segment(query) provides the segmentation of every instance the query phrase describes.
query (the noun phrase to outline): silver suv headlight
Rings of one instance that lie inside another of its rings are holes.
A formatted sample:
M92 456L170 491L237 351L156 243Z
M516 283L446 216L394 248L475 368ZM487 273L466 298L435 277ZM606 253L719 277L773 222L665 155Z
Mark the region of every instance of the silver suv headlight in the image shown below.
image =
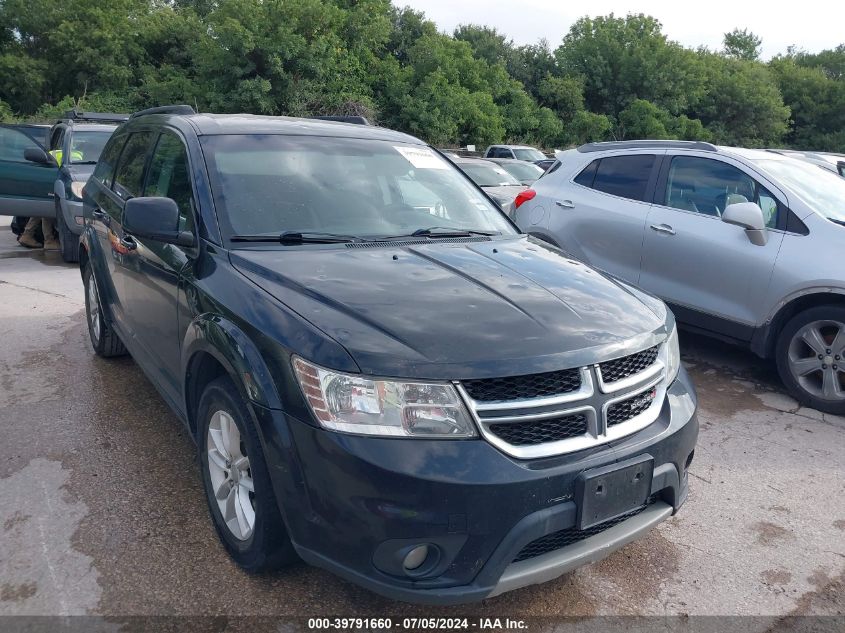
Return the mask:
M73 195L77 198L81 200L83 197L83 190L86 184L86 181L72 181L71 184L71 191Z
M673 324L672 330L665 344L666 353L667 379L667 385L672 383L676 379L681 367L677 324Z
M470 416L454 386L448 383L434 383L373 379L358 375L327 370L298 358L294 358L293 367L304 396L315 417L323 427L338 432L396 437L449 438L475 437L476 432Z

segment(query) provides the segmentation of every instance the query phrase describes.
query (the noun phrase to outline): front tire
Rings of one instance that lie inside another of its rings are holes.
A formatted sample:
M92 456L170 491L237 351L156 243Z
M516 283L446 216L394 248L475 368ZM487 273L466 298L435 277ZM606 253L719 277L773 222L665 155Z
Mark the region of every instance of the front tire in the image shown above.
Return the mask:
M248 410L242 397L228 377L224 376L213 381L206 387L200 399L198 410L199 431L198 440L199 458L209 511L219 538L230 555L241 567L250 572L268 571L289 565L298 559L287 533L272 487L262 448Z
M83 274L83 282L85 293L86 318L90 340L95 353L99 356L107 358L126 354L126 349L109 322L103 310L96 282L90 261L85 267Z
M845 415L845 306L819 306L800 313L789 321L779 335L776 350L776 357L779 374L791 394L801 403L821 411L837 415Z
M69 228L66 223L60 206L60 202L56 200L56 228L59 243L61 256L64 261L70 263L79 261L79 239Z

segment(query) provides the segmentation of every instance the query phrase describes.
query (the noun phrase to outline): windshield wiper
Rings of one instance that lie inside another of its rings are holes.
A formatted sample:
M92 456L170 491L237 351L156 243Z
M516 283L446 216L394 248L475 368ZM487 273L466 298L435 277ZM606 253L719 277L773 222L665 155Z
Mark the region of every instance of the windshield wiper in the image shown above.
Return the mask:
M70 164L79 165L96 165L97 161L92 160L90 161L76 160L78 161L70 161L69 165Z
M845 226L845 220L842 220L829 217L828 219L835 223L839 224L840 225Z
M356 236L317 232L308 232L286 231L281 233L275 233L248 235L235 235L230 240L234 242L265 242L269 243L276 242L284 245L313 244L352 243L365 240Z
M455 227L434 226L432 227L418 229L409 235L413 237L458 237L481 236L491 236L501 234L497 231L486 231L470 229L462 229Z

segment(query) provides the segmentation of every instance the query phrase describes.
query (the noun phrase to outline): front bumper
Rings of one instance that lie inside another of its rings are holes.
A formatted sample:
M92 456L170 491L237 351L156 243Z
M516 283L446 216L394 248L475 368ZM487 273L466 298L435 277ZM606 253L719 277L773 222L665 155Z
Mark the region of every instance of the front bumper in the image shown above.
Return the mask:
M81 235L83 231L83 226L82 222L83 214L83 203L80 201L75 201L64 198L60 198L59 206L65 223L69 230L76 235Z
M471 602L528 585L548 581L579 566L599 559L634 539L679 509L687 494L687 468L697 438L696 395L685 370L669 388L658 419L648 427L628 437L576 453L527 461L510 458L484 440L412 440L352 436L325 431L276 411L256 409L276 493L296 550L306 562L322 567L387 597L417 603L456 604ZM654 457L653 502L640 513L597 534L555 551L514 563L522 547L543 536L575 527L577 508L574 499L575 480L581 472L643 455ZM397 555L420 543L435 545L440 556L424 567L424 573L411 577L397 563Z

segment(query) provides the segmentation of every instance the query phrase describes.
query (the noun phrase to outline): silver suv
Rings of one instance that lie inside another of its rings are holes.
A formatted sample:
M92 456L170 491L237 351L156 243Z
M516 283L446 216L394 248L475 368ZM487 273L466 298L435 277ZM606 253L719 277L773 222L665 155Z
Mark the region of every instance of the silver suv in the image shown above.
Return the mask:
M692 329L747 346L763 358L775 358L782 381L799 401L822 411L838 414L845 412L845 180L828 171L774 152L722 147L700 142L660 141L627 141L589 144L557 154L557 161L546 174L517 199L513 217L523 230L557 246L588 263L656 295L670 304L680 322Z

